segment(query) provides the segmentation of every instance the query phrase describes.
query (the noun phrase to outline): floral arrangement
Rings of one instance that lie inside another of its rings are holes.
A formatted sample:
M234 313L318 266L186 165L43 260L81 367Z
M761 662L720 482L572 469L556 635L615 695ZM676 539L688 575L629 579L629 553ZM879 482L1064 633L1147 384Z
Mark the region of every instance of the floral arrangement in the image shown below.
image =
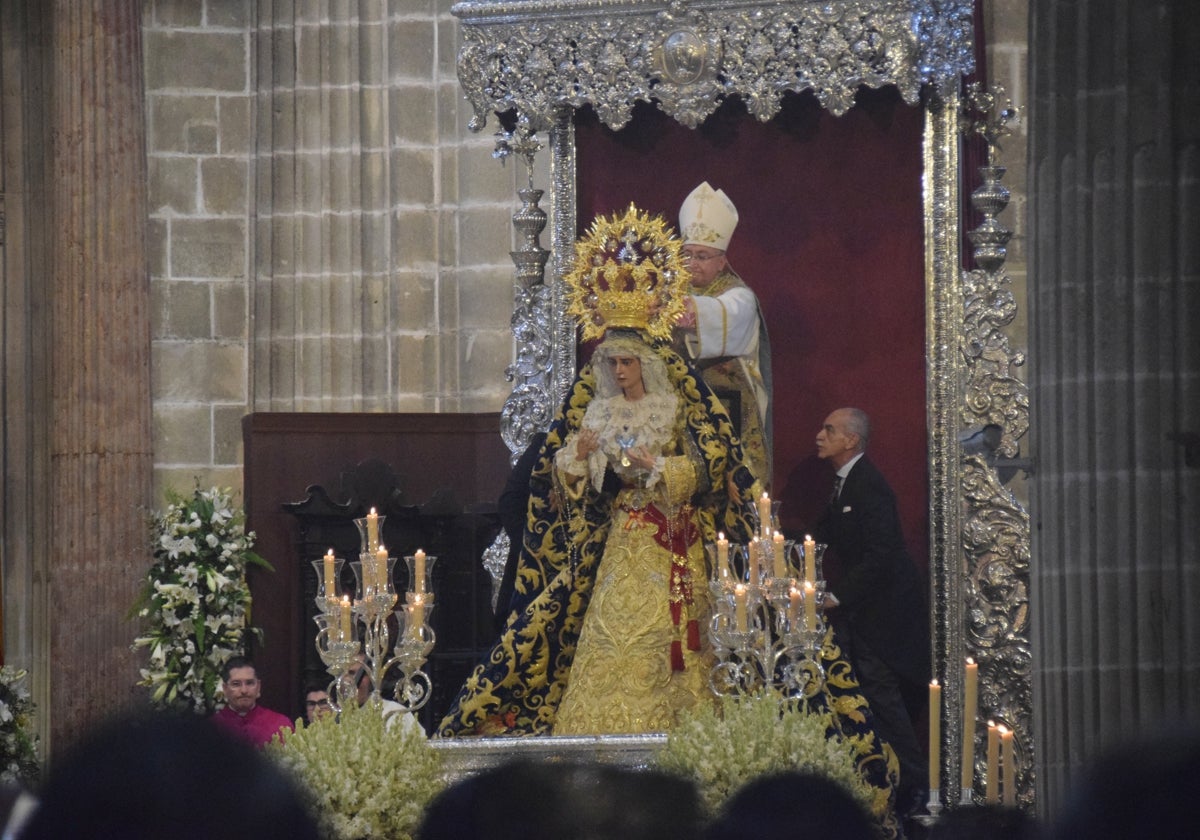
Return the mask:
M155 561L145 577L143 589L131 613L147 623L146 631L135 639L132 647L149 649L149 666L141 669L139 685L150 688L152 703L158 708L207 714L215 710L222 701L220 671L226 660L243 652L247 632L259 632L248 626L251 598L245 576L248 566L272 567L253 550L255 534L244 530L245 512L232 504L231 491L214 488L207 490L196 489L189 498L169 491L167 508L153 517L153 554Z
M313 813L324 836L344 840L385 837L394 840L409 840L418 828L426 806L444 788L441 759L412 715L398 711L387 715L370 703L360 708L350 703L338 716L326 715L306 727L298 721L295 731L283 731L266 747L266 754L280 763L308 794Z
M828 713L809 710L805 705L768 693L744 698L724 698L719 706L705 704L685 714L668 735L667 745L658 758L658 768L689 778L696 783L703 802L710 815L715 815L729 797L745 784L759 776L785 771L799 771L822 775L844 786L866 808L872 808L873 792L858 768L857 756L863 746L839 736Z
M37 735L32 732L34 706L25 683L27 671L3 665L0 669L0 784L19 784L30 786L40 778Z

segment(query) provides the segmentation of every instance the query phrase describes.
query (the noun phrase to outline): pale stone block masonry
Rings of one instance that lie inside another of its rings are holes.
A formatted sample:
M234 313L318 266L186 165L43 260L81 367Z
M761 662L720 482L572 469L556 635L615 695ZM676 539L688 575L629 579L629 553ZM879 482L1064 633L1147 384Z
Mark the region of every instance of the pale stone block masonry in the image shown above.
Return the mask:
M454 78L458 33L448 0L420 4L315 2L255 4L237 0L148 0L144 8L150 225L148 246L152 289L155 498L169 486L186 491L196 482L241 486L241 417L250 411L497 411L510 388L502 374L513 356L509 323L512 301L511 218L525 174L521 166L503 166L491 157L493 127L476 136L465 128L470 115Z

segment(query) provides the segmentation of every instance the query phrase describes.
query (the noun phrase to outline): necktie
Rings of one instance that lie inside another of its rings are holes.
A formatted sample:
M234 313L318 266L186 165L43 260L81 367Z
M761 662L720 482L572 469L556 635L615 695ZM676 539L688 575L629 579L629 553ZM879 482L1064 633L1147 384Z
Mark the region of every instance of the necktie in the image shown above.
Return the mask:
M839 497L843 478L838 474L835 478L834 486L828 503L833 506L837 504Z

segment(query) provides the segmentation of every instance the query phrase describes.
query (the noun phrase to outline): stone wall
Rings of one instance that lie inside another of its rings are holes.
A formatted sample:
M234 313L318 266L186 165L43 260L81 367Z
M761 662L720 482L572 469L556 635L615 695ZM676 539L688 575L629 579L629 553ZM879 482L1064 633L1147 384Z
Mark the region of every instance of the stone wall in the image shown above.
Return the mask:
M144 18L153 328L155 492L201 484L241 485L241 416L253 410L478 412L499 410L509 390L503 371L511 359L512 239L510 219L523 168L494 161L491 134L471 135L454 71L458 35L449 0L417 4L395 0L357 3L221 0L146 0Z

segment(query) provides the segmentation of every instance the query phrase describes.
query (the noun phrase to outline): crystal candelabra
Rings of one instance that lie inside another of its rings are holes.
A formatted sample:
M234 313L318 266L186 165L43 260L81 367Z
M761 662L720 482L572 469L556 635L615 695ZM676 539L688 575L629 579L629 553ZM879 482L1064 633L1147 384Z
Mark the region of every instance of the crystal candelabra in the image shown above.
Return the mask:
M717 661L710 674L710 683L717 696L751 695L772 686L787 698L811 698L820 691L825 676L820 654L827 629L823 615L826 597L825 584L821 576L821 559L826 546L807 539L802 542L786 541L780 532L765 527L746 545L732 545L721 535L715 545L708 545L714 573L709 585L715 602L710 637Z
M385 699L393 701L411 713L425 706L433 690L429 676L421 669L436 641L429 621L433 607L432 569L436 559L420 550L404 558L408 568L409 589L399 610L393 582L394 557L390 557L379 538L385 518L372 509L368 516L354 520L360 534L360 558L350 563L355 577L354 598L337 590L345 560L335 557L331 549L321 560L313 561L318 577L316 648L333 679L328 688L332 707L338 712L350 698L357 699L358 664L371 684L370 700L380 706ZM389 655L390 631L389 620L394 611L398 634ZM390 696L384 696L384 684L391 683Z

